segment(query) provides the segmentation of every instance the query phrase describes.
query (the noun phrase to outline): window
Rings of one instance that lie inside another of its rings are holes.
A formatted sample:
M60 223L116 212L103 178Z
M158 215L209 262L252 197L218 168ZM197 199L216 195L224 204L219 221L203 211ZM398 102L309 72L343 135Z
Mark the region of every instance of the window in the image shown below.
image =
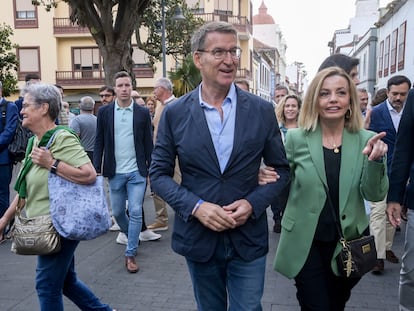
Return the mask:
M24 80L25 75L31 73L35 73L40 76L40 47L19 47L17 50L17 56L19 60L19 67L18 76L19 80Z
M204 13L204 0L186 0L188 8L190 8L193 14L200 14Z
M390 71L391 73L395 73L396 72L397 54L397 47L398 33L398 29L395 29L392 33L391 42L390 66Z
M389 63L390 45L390 36L388 35L385 40L384 53L384 77L389 75Z
M383 62L384 54L384 41L381 41L380 44L379 50L378 67L378 76L381 78L383 75L383 70L384 66Z
M15 28L38 28L37 11L37 7L33 5L31 0L14 0L13 5L14 3L14 12L15 24Z
M399 29L398 48L398 70L402 70L404 69L405 53L405 49L406 43L405 45L406 39L406 26L407 22L405 21L404 23L400 25Z
M232 15L233 13L233 0L215 0L214 8L215 8L214 12L215 14L228 15ZM219 19L222 21L226 21L227 20L223 20Z
M98 71L102 70L100 53L98 47L87 47L83 48L73 48L73 69L76 71L82 71L86 75L92 75L92 71Z
M148 54L144 51L140 49L136 46L133 46L133 49L132 58L134 62L134 68L144 67L148 67L149 65L149 58Z

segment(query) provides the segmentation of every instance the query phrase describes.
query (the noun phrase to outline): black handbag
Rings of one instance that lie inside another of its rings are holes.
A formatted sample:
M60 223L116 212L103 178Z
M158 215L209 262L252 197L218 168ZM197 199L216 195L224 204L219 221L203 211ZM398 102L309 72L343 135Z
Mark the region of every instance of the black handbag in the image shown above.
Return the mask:
M342 246L340 253L337 255L336 260L340 276L347 278L359 278L374 268L377 263L377 255L374 237L372 235L368 236L363 236L359 238L351 240L346 240L343 235L338 218L333 208L333 204L330 197L328 189L325 186L325 190L327 195L328 202L331 207L330 209L333 215L338 233L340 238L340 243Z

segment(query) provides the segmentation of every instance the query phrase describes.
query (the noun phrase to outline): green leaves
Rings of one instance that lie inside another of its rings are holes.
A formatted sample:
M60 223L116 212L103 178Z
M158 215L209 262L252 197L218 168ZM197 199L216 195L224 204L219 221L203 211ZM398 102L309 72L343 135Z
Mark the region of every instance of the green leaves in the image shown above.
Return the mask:
M2 81L3 87L2 92L3 96L8 96L13 92L17 91L17 70L19 62L16 55L14 51L16 47L12 42L10 38L13 34L13 30L10 26L6 24L2 24L0 27L0 81Z

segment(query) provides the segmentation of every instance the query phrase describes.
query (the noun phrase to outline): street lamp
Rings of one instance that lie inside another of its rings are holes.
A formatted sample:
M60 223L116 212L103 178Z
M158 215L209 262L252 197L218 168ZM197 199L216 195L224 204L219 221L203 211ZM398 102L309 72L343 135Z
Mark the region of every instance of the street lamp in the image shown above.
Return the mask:
M162 38L161 42L162 46L162 55L163 61L162 59L163 71L163 76L165 79L166 75L166 35L165 14L165 0L161 0L162 20ZM185 20L185 18L182 13L181 9L178 7L176 7L174 16L171 18L174 20Z

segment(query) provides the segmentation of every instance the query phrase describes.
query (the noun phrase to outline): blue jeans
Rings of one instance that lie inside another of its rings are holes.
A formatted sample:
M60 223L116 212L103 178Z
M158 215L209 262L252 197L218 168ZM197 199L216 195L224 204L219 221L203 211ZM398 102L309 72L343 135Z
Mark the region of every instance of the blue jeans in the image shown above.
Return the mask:
M74 257L74 253L79 241L69 240L61 237L61 250L57 253L49 255L38 256L36 272L36 287L41 311L64 311L62 293L78 306L80 310L97 311L111 311L112 309L107 305L101 303L99 299L95 296L87 286L77 278L75 270Z
M125 256L135 256L138 248L139 235L141 231L142 223L142 207L146 186L146 178L140 175L139 171L134 171L134 172L122 174L117 174L113 177L109 179L110 193L112 213L121 229L128 237L128 243L126 247ZM128 198L128 216L126 213L126 201Z
M237 254L227 234L223 233L219 241L213 257L208 262L196 262L186 258L193 285L194 293L198 311L226 311L229 304L228 311L262 311L261 300L263 294L266 256L260 257L250 262L243 261Z

